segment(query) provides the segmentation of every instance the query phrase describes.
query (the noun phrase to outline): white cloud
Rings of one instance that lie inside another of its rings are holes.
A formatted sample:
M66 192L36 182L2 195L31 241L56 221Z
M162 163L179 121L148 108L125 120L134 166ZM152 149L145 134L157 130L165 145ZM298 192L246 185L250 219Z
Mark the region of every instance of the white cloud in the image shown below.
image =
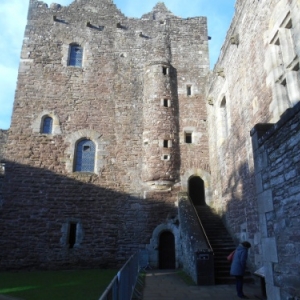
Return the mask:
M5 29L0 31L0 50L1 54L0 59L0 128L8 128L10 124L10 119L16 84L19 59L27 15L29 0L0 0L0 28ZM202 0L165 0L166 7L176 15L181 17L208 16L208 26L209 35L213 37L210 43L210 54L214 64L217 58L232 16L233 8L235 0L216 0L212 1ZM150 12L157 2L164 0L147 0L142 2L141 0L114 0L114 2L121 11L128 17L140 17L144 14ZM47 0L43 1L49 5L53 2L59 3L65 6L73 2L72 0Z

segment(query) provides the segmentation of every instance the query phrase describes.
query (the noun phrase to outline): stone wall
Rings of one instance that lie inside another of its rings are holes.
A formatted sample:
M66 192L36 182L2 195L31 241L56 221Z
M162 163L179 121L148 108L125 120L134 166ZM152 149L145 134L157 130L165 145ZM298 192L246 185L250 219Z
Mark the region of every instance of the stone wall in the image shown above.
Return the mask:
M0 209L2 208L3 198L3 191L4 187L3 182L5 171L5 166L4 162L1 161L4 160L4 154L6 142L7 141L8 131L6 130L1 130L0 128Z
M206 108L204 98L205 80L209 67L206 17L182 19L175 16L161 3L140 19L126 18L110 0L87 0L75 1L66 8L55 3L48 8L42 1L30 0L28 19L22 51L11 127L7 145L7 172L2 214L0 218L1 268L93 266L105 265L112 266L120 265L135 251L149 244L154 230L169 222L168 214L177 214L177 194L183 185L186 190L188 176L208 173L208 137L206 129ZM74 172L75 150L81 139L92 140L95 146L95 164L93 173ZM70 45L75 43L83 48L82 67L69 66ZM41 133L42 123L45 117L52 117L53 127L50 134ZM192 143L186 143L185 134L191 134ZM75 228L76 232L75 244L70 248L72 241ZM178 254L176 258L178 267L181 262ZM164 140L171 141L165 146ZM176 232L173 225L170 230Z
M1 161L4 157L4 148L7 140L8 132L7 130L1 130L0 128L0 163Z
M253 154L249 132L257 123L268 123L277 122L288 107L293 107L299 100L299 59L300 51L299 36L300 32L299 21L299 1L292 0L244 1L237 0L236 5L236 12L229 30L218 61L208 79L207 92L208 125L209 139L212 195L211 203L223 217L228 228L237 243L243 240L249 240L252 244L249 257L249 268L254 271L264 265L263 247L255 187L254 165Z
M215 283L214 274L214 267L213 252L202 229L199 231L199 219L192 203L187 193L179 193L179 219L181 226L183 262L183 266L185 271L194 281L200 285L212 285Z
M298 245L293 242L298 239L298 232L288 225L290 221L280 220L276 224L272 224L273 213L268 214L267 218L271 225L266 236L274 241L264 246L266 235L265 228L261 228L260 217L261 212L258 203L255 186L256 182L252 147L249 131L258 123L277 123L287 108L295 106L300 100L299 71L299 65L300 45L299 41L300 27L300 2L293 0L242 1L238 0L236 4L236 12L229 30L218 61L208 79L207 94L208 123L212 195L212 204L223 217L228 229L237 242L248 240L252 243L249 258L250 269L254 271L263 266L269 271L266 273L268 284L274 288L268 288L268 298L275 299L288 299L288 289L282 289L279 297L279 290L285 283L290 289L290 294L296 295L298 282L292 278L295 274L291 270L288 276L288 269L298 265L290 253L297 252ZM274 165L272 184L286 181L287 189L292 178L297 172L296 168L287 174L280 173L291 161L278 158ZM297 214L299 209L296 204L288 204L290 196L284 188L273 193L277 201L282 202L283 207L278 206L278 213ZM286 221L288 242L280 237L278 233ZM278 249L278 258L281 262L280 267L273 258L271 248ZM274 275L270 274L271 267L270 263L265 264L265 255L269 255L274 267ZM291 135L296 134L294 123L292 131L285 138L291 138L290 143L294 143ZM278 133L283 139L286 133ZM259 197L269 197L269 193ZM270 236L273 226L275 230ZM293 160L298 159L296 154Z
M300 118L300 102L293 109L289 109L275 125L263 124L256 125L252 132L255 166L256 190L258 202L259 219L264 267L265 271L268 297L275 300L294 299L300 299L300 285L298 267L299 263L300 243L299 239L300 225L300 211L299 207L300 191Z

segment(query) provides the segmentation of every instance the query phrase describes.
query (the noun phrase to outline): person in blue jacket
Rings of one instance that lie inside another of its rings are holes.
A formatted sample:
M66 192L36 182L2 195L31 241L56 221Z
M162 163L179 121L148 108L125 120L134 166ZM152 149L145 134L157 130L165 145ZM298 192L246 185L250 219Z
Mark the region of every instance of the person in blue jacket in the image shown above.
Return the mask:
M232 262L231 267L230 274L236 277L236 285L237 295L239 298L248 299L248 297L244 295L243 290L243 278L245 271L246 267L246 263L248 255L248 251L251 246L251 245L248 241L244 241L236 248Z

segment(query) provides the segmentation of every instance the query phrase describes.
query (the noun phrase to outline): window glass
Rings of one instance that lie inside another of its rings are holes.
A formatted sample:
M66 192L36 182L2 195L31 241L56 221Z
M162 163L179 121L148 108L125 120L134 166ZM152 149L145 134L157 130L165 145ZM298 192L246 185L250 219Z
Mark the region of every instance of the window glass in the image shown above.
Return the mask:
M51 117L45 117L43 120L42 129L42 133L49 134L53 133L52 132L52 128L53 120Z
M94 172L95 158L95 144L90 140L83 140L78 143L76 148L75 167L75 171L80 172Z
M71 66L82 67L82 63L83 49L78 45L71 45L70 51L69 66Z

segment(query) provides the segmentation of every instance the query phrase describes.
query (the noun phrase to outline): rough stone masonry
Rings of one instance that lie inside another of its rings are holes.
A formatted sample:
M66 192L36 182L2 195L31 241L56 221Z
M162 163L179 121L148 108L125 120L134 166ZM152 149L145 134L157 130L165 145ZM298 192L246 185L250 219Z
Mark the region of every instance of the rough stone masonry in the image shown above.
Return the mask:
M147 246L151 249L153 266L158 266L158 240L160 231L171 230L175 236L176 250L176 267L181 265L181 249L177 218L177 194L182 188L182 177L186 191L188 178L193 175L205 177L208 172L208 138L206 128L206 107L204 99L205 79L209 70L207 24L206 17L184 19L174 16L162 3L158 3L151 12L138 19L126 18L110 0L86 0L76 1L65 7L55 3L49 7L41 1L30 0L28 18L22 50L13 116L6 149L6 172L0 221L1 235L1 268L57 268L107 266L120 266L132 253ZM88 172L75 169L83 167L77 156L83 141L82 151L94 151L93 170ZM82 55L77 66L71 61L73 50ZM44 132L46 119L51 125L51 132Z

